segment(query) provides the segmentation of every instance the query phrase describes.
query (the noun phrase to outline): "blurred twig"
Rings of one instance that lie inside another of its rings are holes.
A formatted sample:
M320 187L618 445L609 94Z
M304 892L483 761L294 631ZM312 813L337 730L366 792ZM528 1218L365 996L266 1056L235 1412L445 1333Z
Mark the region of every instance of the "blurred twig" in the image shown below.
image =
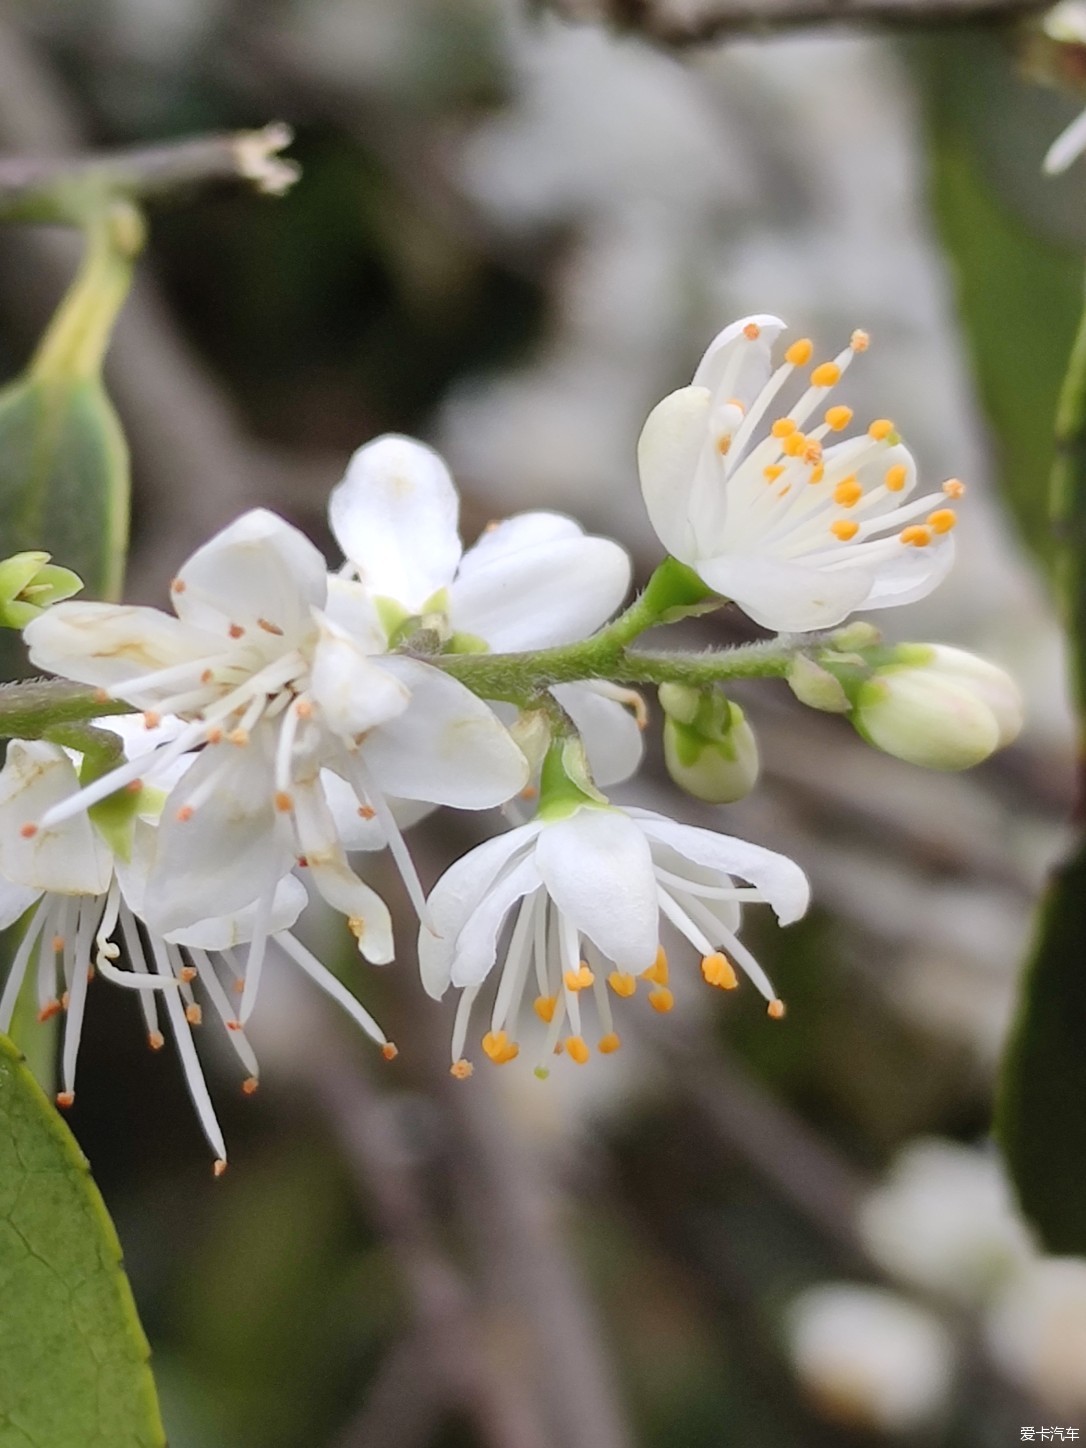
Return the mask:
M0 158L0 221L77 222L83 218L86 197L121 196L133 200L150 200L228 182L242 182L265 194L282 195L301 174L297 165L279 154L293 139L289 126L275 122L260 130L210 136L98 155L62 159L26 157Z
M672 48L693 47L733 37L828 25L842 25L911 28L1011 21L1049 9L1048 0L702 0L588 0L549 0L553 9L571 19L610 24L637 32L653 42Z

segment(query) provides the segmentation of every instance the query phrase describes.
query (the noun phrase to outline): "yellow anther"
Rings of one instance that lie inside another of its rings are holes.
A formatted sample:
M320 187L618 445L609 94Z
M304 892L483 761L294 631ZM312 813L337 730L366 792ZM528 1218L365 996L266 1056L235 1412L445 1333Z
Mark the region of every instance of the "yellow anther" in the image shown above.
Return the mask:
M482 1048L490 1060L496 1064L505 1064L516 1058L519 1053L519 1047L516 1043L509 1040L506 1031L489 1032L482 1038Z
M659 1013L666 1013L672 1011L674 1004L674 996L671 990L661 985L649 993L648 1000L653 1009Z
M722 456L727 454L731 446L732 438L730 434L723 434L717 440L717 451Z
M786 1012L785 1002L778 998L769 1002L767 1006L767 1013L769 1017L775 1020L782 1019Z
M833 497L835 503L844 507L852 507L863 497L863 490L855 475L850 475L837 484L834 490Z
M901 492L906 485L908 474L905 464L895 464L888 469L885 475L884 484L887 490L891 492Z
M829 530L839 541L846 542L855 537L859 530L859 524L851 519L839 519L832 523Z
M803 461L809 465L816 465L822 460L822 447L820 442L816 440L809 440L804 448L802 453Z
M761 334L761 328L757 323L749 322L743 327L743 334L749 341L757 340Z
M868 333L860 328L853 331L850 340L850 348L855 353L860 353L866 351L870 344L870 338Z
M814 485L818 484L823 480L825 473L825 467L824 463L820 462L815 465L808 480L809 484Z
M894 425L890 419L877 419L871 423L868 429L868 434L873 440L882 441L888 438L894 430Z
M803 366L809 361L813 351L813 345L810 339L802 338L793 343L785 352L785 361L794 366Z
M929 514L926 520L927 525L937 534L945 534L953 529L957 521L957 516L953 509L939 509Z
M386 1041L381 1048L381 1054L386 1061L391 1061L397 1058L399 1053L398 1047L392 1041Z
M593 973L586 963L582 962L577 970L569 970L565 972L563 979L567 990L575 992L590 988L593 984L595 978Z
M802 432L796 431L788 436L783 443L782 450L787 456L794 457L800 456L807 446L807 438Z
M601 1054L609 1054L613 1053L619 1049L621 1044L620 1038L615 1032L610 1032L602 1037L598 1044L598 1049Z
M842 431L849 425L853 416L853 410L846 406L839 405L830 408L826 411L824 419L829 428L834 431Z
M944 483L942 489L943 493L950 498L955 499L960 499L966 493L966 485L959 479L955 478L951 478Z
M727 990L731 990L737 988L739 982L734 968L729 960L721 953L715 953L702 958L701 967L703 977L708 984Z
M557 1002L557 997L539 995L533 1003L533 1010L542 1021L549 1024L553 1018Z
M590 1052L588 1047L583 1038L579 1036L570 1036L565 1043L565 1047L570 1057L576 1064L583 1065L589 1060Z
M909 546L920 547L927 547L931 541L931 532L925 525L913 525L903 529L899 535L902 543Z
M772 436L778 439L784 439L797 431L797 423L791 417L783 417L778 419L772 424L771 431Z
M608 983L615 994L622 998L628 998L634 995L637 987L637 980L634 975L614 970L608 977Z
M462 1080L468 1079L473 1073L473 1064L465 1058L462 1058L452 1064L450 1068L450 1073L455 1079Z
M783 465L775 464L767 466L763 470L763 475L767 482L771 483L777 480L781 476L784 471Z
M833 386L840 380L841 372L840 367L834 362L825 362L814 369L811 375L811 385L820 388L828 388Z
M668 983L669 975L668 963L666 953L660 946L652 966L641 972L641 977L663 987Z

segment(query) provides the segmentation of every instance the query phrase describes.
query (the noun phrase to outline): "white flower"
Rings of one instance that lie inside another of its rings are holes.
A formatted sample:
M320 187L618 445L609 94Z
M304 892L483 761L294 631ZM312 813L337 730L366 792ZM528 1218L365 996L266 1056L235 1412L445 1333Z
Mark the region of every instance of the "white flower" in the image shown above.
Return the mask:
M1038 1260L1011 1284L986 1323L986 1332L992 1351L1012 1379L1042 1405L1067 1415L1086 1412L1086 1263L1076 1258L1046 1258Z
M934 1316L886 1289L829 1283L803 1292L789 1307L786 1334L795 1371L823 1415L851 1427L903 1433L930 1422L947 1405L953 1382L953 1345L947 1332Z
M1032 1258L1033 1248L1016 1210L997 1154L938 1139L915 1140L899 1153L885 1182L869 1195L861 1207L858 1225L865 1244L878 1263L910 1285L967 1304L981 1301Z
M289 876L279 881L270 902L166 934L150 929L141 917L143 896L157 841L154 820L163 796L143 788L127 794L125 811L114 810L96 823L94 811L70 816L57 825L28 832L20 826L28 814L42 814L78 790L77 756L47 742L12 740L0 776L0 928L6 928L34 907L0 996L0 1031L7 1031L35 951L39 1019L65 1012L59 1105L66 1107L74 1102L77 1062L89 982L96 972L114 984L138 989L151 1048L163 1046L157 1003L161 998L203 1132L216 1155L217 1171L226 1164L225 1145L195 1047L192 1030L204 1021L196 987L219 1021L247 1074L242 1087L249 1093L256 1089L260 1070L222 978L225 973L232 988L254 987L253 975L234 950L247 943L263 957L265 940L272 940L346 1010L389 1055L396 1052L369 1014L289 931L308 898L300 882ZM126 728L128 747L146 759L151 742ZM117 967L122 945L130 970ZM101 721L115 731L120 720Z
M1086 45L1086 5L1080 0L1064 0L1047 13L1042 28L1050 38L1065 45L1079 47ZM1043 168L1047 174L1062 174L1086 149L1086 111L1082 111L1064 130L1051 145L1044 159Z
M323 777L331 770L353 791L359 812L376 815L418 904L422 895L385 795L472 808L496 806L521 790L527 779L527 763L489 707L441 671L408 657L382 656L385 638L364 596L330 597L325 559L301 533L266 510L247 513L196 551L171 584L176 619L153 609L89 603L58 604L25 630L32 660L42 668L87 683L145 710L151 723L166 711L188 721L174 740L153 755L102 777L41 817L42 827L55 825L135 779L151 780L185 752L202 746L202 754L170 796L144 905L155 926L167 932L259 902L266 911L277 883L301 855L319 892L347 917L366 958L380 963L392 958L391 922L383 901L350 870Z
M700 952L705 981L728 989L738 984L733 959L769 1002L771 1016L784 1012L765 973L737 938L742 900L767 901L784 924L798 918L807 907L808 884L801 870L788 858L740 840L674 822L648 811L584 803L559 818L539 819L479 845L445 872L427 901L436 933L420 931L419 956L424 987L437 998L451 985L463 989L452 1045L454 1074L468 1074L471 1066L461 1058L472 1003L497 960L499 935L511 911L515 919L483 1048L491 1059L503 1063L518 1054L517 1027L525 991L533 992L535 1014L549 1025L542 1060L547 1058L564 1036L564 1050L579 1064L587 1060L582 993L593 999L601 1033L597 1048L606 1054L618 1048L608 991L623 999L634 994L639 975L650 983L649 1002L659 1012L673 1005L667 958L660 946L661 925L668 921ZM733 875L752 882L752 888L734 885Z
M661 400L644 425L638 451L642 488L650 520L671 555L694 568L707 585L742 608L754 621L777 631L806 631L834 626L853 611L907 603L930 593L952 565L954 513L939 493L911 499L916 483L915 462L888 419L877 419L860 435L824 446L827 436L848 429L853 413L846 406L826 406L833 389L855 354L867 348L867 334L854 332L849 348L812 370L807 386L793 406L773 418L775 400L794 372L811 360L811 343L804 338L788 347L783 363L772 371L771 348L785 324L773 316L753 316L734 323L713 339L690 385ZM960 496L964 485L953 479L943 487L950 499Z
M374 598L393 601L408 615L442 615L455 644L458 634L466 647L505 652L543 649L589 637L616 611L630 587L630 561L624 550L611 540L587 535L573 519L550 512L524 513L490 526L473 547L463 553L458 531L459 497L447 467L436 451L410 438L386 435L358 448L329 502L330 525L353 573ZM636 696L605 682L558 686L553 691L582 733L598 783L606 785L628 777L639 765L642 746L637 722L625 706Z

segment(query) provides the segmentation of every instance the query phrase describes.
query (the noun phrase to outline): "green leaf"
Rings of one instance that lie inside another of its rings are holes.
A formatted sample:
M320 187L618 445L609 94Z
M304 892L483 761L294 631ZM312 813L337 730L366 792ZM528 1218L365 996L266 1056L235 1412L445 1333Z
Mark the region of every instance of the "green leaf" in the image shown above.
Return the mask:
M1025 980L1019 1012L1004 1063L997 1113L997 1129L1023 1210L1035 1225L1047 1250L1062 1254L1086 1254L1086 978L1083 967L1086 944L1086 843L1053 879L1042 915L1037 946Z
M12 1042L0 1035L0 1297L0 1445L4 1448L163 1448L165 1438L148 1363L149 1351L121 1265L120 1245L86 1163L71 1134L31 1076Z

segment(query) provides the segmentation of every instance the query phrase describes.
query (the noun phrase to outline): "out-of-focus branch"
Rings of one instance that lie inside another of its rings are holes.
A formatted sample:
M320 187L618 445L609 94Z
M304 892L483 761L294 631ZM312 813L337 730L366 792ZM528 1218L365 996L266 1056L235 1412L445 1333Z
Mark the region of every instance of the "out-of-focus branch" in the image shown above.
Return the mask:
M387 1098L382 1099L359 1070L355 1052L330 1033L306 1068L309 1083L333 1126L350 1169L384 1239L395 1256L408 1289L421 1345L416 1359L444 1407L469 1412L481 1442L492 1448L553 1448L516 1376L489 1360L471 1291L444 1251L438 1229L412 1165L412 1153L399 1137Z
M102 198L119 197L140 201L156 200L226 183L244 183L265 194L282 195L300 175L300 167L279 155L292 139L290 127L277 122L258 130L202 137L150 147L66 159L26 157L0 159L0 221L81 223L91 206L101 203Z
M392 1348L380 1368L362 1408L335 1439L333 1448L423 1448L433 1439L445 1408L426 1371L420 1371L420 1365L426 1361L427 1342L424 1334L415 1333L406 1336Z
M843 25L909 28L1012 21L1050 8L1048 0L550 0L552 8L570 19L611 24L671 48L693 47L732 37L828 25Z

